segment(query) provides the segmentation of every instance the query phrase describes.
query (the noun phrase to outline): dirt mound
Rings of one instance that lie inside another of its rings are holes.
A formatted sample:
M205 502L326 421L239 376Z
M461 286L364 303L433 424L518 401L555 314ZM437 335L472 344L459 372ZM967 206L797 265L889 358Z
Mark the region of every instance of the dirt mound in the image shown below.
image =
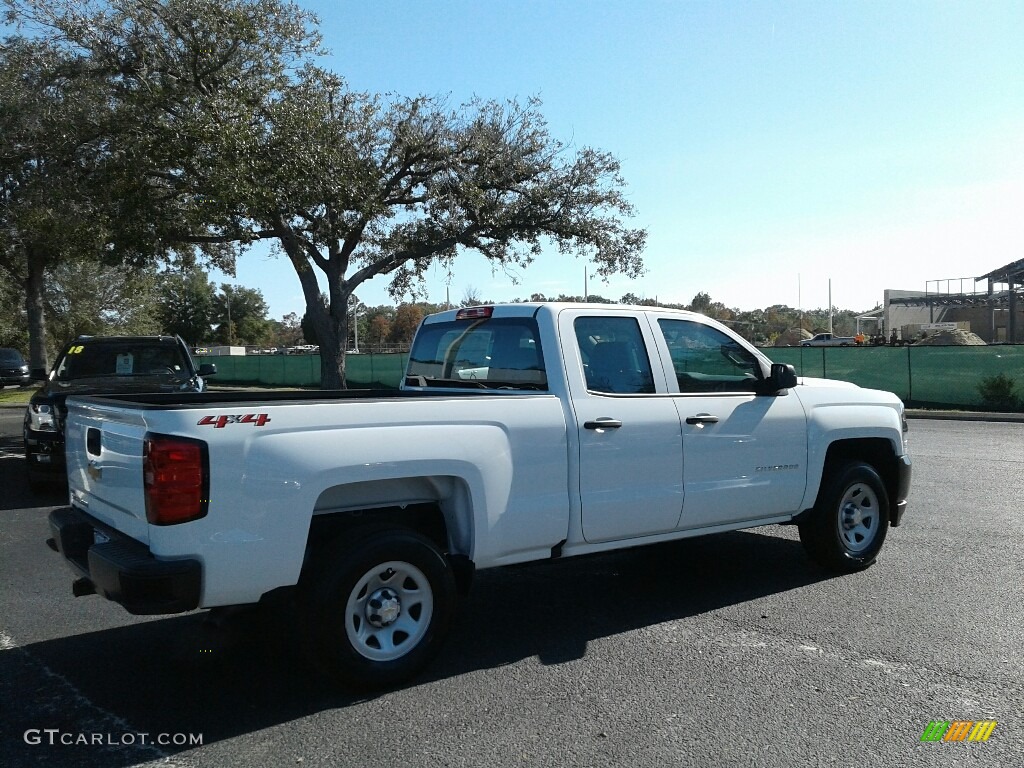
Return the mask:
M779 335L774 342L774 347L798 346L801 340L812 338L812 334L804 329L796 328L790 328Z
M935 332L927 337L914 343L915 346L947 346L951 345L966 346L985 345L985 342L978 336L972 332L958 329Z

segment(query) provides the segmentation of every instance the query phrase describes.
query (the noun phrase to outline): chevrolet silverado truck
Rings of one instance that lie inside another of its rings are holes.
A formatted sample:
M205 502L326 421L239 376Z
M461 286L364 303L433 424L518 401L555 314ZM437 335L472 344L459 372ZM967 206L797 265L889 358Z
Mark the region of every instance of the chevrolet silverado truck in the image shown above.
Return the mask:
M67 461L70 505L51 512L51 544L78 574L73 594L98 593L137 614L162 614L252 604L284 594L303 611L306 640L315 660L344 686L390 686L415 674L437 650L475 570L573 556L771 524L796 524L810 558L829 570L848 573L871 566L906 507L911 470L902 402L895 395L836 381L798 379L792 367L774 363L729 329L701 315L668 309L584 304L526 303L454 310L426 317L417 333L400 391L178 393L68 398Z

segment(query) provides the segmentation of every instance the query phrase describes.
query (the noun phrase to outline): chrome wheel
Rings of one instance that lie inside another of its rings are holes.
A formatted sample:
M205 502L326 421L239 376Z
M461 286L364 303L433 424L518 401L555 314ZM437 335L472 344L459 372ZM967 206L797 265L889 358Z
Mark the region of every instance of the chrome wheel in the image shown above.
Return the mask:
M382 563L369 570L357 581L348 598L345 609L345 625L348 638L356 652L371 661L390 661L400 658L414 649L427 633L434 610L433 590L424 572L410 563L396 560Z
M860 553L872 545L880 527L880 507L878 498L872 488L865 483L860 482L848 486L839 505L839 533L844 545L850 552Z

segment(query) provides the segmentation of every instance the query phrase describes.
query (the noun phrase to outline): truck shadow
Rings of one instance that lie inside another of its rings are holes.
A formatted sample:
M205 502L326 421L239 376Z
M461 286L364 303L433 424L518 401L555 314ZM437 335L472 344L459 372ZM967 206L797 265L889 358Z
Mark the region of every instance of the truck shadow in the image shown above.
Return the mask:
M0 511L4 511L60 504L67 496L67 488L60 478L55 477L53 482L48 484L41 493L33 493L29 488L23 441L20 435L5 435L0 435Z
M144 733L202 733L205 746L329 710L343 709L369 699L333 690L305 660L298 646L295 612L282 608L252 614L241 621L243 631L232 636L209 629L203 614L147 620L112 629L64 637L0 651L0 689L5 701L19 704L5 706L4 744L14 746L11 765L35 763L42 749L58 749L77 765L128 766L140 761L138 750L99 750L94 746L27 747L22 736L30 728L54 728L73 733L132 729ZM796 540L755 532L736 532L605 554L480 572L441 655L410 687L422 686L536 657L544 664L559 664L583 657L592 640L678 620L796 589L829 577L809 563ZM165 746L164 755L184 751L190 747Z

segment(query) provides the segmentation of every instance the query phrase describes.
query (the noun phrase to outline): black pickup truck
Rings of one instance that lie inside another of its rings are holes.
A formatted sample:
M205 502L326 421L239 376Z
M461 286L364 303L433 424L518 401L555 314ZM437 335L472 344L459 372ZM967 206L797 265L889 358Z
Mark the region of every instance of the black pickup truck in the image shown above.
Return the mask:
M67 413L65 402L69 395L205 391L204 377L217 373L213 364L196 366L184 341L178 336L80 336L65 345L40 389L33 394L25 414L23 431L28 481L33 491L43 491L50 482L65 480L64 421Z

